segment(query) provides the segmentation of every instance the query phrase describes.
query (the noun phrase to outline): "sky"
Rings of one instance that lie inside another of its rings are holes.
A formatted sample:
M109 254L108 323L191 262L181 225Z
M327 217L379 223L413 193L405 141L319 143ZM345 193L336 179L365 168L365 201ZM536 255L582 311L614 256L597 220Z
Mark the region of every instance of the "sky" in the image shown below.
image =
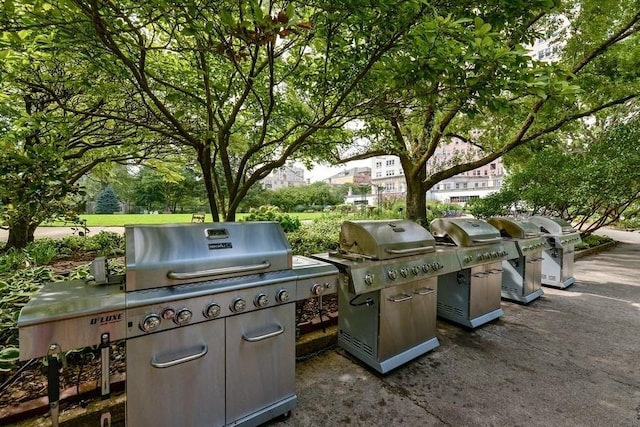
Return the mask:
M371 167L371 158L366 160L361 160L350 162L344 165L331 167L332 166L319 165L315 165L312 170L306 170L304 176L305 180L309 180L310 183L321 181L346 169L350 169L356 167Z

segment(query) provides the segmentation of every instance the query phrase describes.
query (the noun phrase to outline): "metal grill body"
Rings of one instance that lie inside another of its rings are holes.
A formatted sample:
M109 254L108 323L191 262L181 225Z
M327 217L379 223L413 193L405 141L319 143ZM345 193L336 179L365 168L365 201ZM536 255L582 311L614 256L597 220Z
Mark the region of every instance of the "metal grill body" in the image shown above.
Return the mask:
M324 254L319 254L312 256L335 265L340 269L338 292L339 312L339 345L363 362L383 374L439 346L436 331L437 276L460 268L457 258L450 253L435 250L435 241L426 229L410 221L391 220L387 221L349 221L341 224L340 251Z
M460 265L460 269L438 277L438 291L437 315L467 328L475 328L500 317L504 314L501 305L502 261L516 257L518 253L514 242L502 240L498 230L486 222L471 218L439 218L430 223L430 230L442 247L456 254Z
M504 239L512 240L515 244L518 252L518 257L502 261L503 272L501 292L502 298L517 302L526 304L540 297L543 293L541 282L542 253L549 245L537 226L527 220L504 217L493 217L486 221L499 230Z
M527 219L539 227L544 234L548 243L548 248L544 250L542 256L543 258L541 271L542 285L552 287L563 289L572 285L576 281L573 276L575 245L581 242L580 233L572 228L570 224L560 218L539 216L533 216Z
M111 341L126 339L127 404L126 417L128 426L199 426L258 425L292 410L298 404L295 389L295 301L324 293L336 292L337 286L337 269L329 263L294 256L278 223L221 223L125 227L127 277L109 278L101 283L88 283L81 281L48 284L22 310L19 321L21 359L45 356L51 343L64 351L97 344L105 333Z

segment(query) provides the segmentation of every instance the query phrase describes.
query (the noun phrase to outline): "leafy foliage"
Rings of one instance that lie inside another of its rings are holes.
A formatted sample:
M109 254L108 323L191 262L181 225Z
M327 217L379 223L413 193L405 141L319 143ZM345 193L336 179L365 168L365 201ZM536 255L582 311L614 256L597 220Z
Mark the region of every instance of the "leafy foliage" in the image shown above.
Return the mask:
M296 217L292 217L286 213L282 213L278 207L272 206L262 206L257 209L250 209L249 214L241 221L274 221L280 223L284 232L290 232L298 230L300 228L301 224L300 220Z
M503 190L499 193L472 204L471 212L485 216L507 214L512 207L525 205L527 210L535 214L559 216L575 224L585 236L601 227L613 224L620 219L623 214L633 217L637 214L634 203L640 196L640 148L637 143L640 138L640 120L635 120L631 122L614 126L591 141L583 141L586 148L568 151L552 147L542 150L533 157L522 170L508 177Z
M115 192L111 186L106 186L101 192L98 196L96 202L96 213L103 214L108 214L116 212L120 210L119 202L117 196Z
M295 255L308 255L338 249L339 245L339 238L340 224L344 221L344 217L336 215L327 215L315 220L311 223L303 223L299 230L287 234L287 238Z

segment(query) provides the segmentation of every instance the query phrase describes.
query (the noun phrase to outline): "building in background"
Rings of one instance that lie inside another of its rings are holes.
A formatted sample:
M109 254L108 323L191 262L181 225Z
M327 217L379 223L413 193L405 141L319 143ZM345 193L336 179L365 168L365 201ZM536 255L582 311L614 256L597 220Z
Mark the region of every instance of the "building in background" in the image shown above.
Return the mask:
M484 197L501 189L505 172L500 158L487 165L460 174L439 183L427 192L427 200L437 200L442 202L463 204L471 199ZM399 159L395 156L380 156L372 159L371 183L371 192L366 198L369 205L379 205L380 202L402 200L406 199L406 181ZM454 138L450 143L440 145L426 166L428 174L443 167L447 167L458 162L468 162L475 159L480 158L481 150L476 146Z
M346 169L323 180L327 184L336 186L345 184L364 185L369 185L371 180L371 168L367 167L353 167L355 168Z
M427 191L427 200L437 200L442 202L463 204L472 199L484 197L501 189L505 172L500 157L489 164L473 170L462 173L442 181ZM427 173L460 162L468 162L480 158L482 153L478 147L455 138L447 144L439 146L433 157L427 162Z
M286 165L280 168L272 170L268 176L261 181L264 188L273 190L282 188L306 185L307 183L304 177L305 169L290 165Z

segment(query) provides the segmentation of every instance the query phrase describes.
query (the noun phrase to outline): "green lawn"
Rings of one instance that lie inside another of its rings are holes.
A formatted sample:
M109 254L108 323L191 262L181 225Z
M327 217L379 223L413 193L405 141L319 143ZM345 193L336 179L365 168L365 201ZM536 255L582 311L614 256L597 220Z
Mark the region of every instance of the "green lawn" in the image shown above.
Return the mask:
M184 214L93 214L80 215L81 219L86 220L87 227L99 227L120 226L138 224L155 224L178 223L191 223L192 213L186 213ZM292 218L296 217L301 220L308 220L318 218L324 214L320 212L312 213L288 213ZM45 223L41 226L73 226L73 224L56 221L57 222ZM207 213L205 221L210 223L211 219L211 215ZM237 220L244 218L247 214L237 214Z

